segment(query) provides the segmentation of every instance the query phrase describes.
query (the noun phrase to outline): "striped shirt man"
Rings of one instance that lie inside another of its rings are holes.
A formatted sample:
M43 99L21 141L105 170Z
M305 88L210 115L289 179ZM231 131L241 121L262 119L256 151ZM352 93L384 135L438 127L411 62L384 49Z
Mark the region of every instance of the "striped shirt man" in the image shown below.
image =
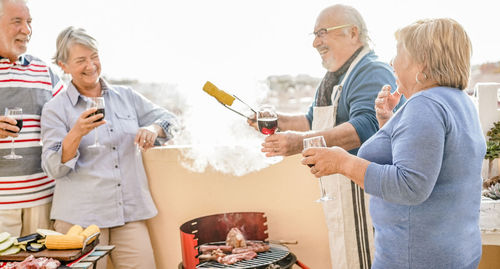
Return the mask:
M11 160L0 158L0 210L28 208L43 205L51 202L55 185L55 180L48 177L43 171L41 167L40 118L43 105L63 89L63 82L50 69L44 62L30 55L22 55L16 62L12 62L8 59L0 57L0 113L3 113L6 107L20 107L23 111L23 127L13 143L16 154L21 155L23 159ZM12 143L11 137L0 139L0 157L9 154Z

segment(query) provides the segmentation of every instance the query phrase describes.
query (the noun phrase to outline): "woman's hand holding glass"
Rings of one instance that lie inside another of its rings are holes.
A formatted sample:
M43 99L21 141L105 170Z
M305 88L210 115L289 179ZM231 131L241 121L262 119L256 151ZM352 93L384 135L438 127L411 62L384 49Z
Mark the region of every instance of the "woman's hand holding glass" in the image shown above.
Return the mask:
M402 94L397 90L393 93L391 93L391 85L384 85L379 92L375 101L375 108L377 120L384 123L392 117L394 108L396 107L399 102L401 98Z
M327 148L324 140L322 136L321 136L304 139L304 146L302 164L306 165L310 167L310 171L315 177L319 178L322 192L322 196L316 202L321 202L333 199L328 195L323 187L321 177L339 173L342 164L344 163L345 157L349 156L349 153L340 147L335 147Z
M345 158L349 156L349 153L340 147L322 148L314 147L305 149L302 153L303 157L302 164L307 165L311 168L310 170L313 175L318 178L329 175L336 174L341 172L341 165L345 163Z
M71 131L75 133L77 136L82 137L86 135L96 128L107 123L105 120L100 120L104 118L104 115L99 113L100 114L95 114L98 108L94 107L90 108L83 112L77 120Z

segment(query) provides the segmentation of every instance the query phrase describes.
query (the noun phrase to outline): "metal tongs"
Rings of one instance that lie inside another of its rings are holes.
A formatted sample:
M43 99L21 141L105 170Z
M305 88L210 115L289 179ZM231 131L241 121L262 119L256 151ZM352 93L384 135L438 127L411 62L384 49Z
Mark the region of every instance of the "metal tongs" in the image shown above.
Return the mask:
M83 244L82 250L82 254L83 253L89 242L91 240L95 238L97 240L100 234L100 232L97 232L87 237Z
M252 121L256 120L245 115L239 111L230 107L235 99L239 101L245 105L253 112L256 114L258 113L249 105L235 95L233 95L229 94L222 90L218 88L213 84L211 82L207 81L203 87L203 90L215 98L221 104L228 109L245 118Z
M229 106L219 101L223 106L236 113L250 120L255 121L255 119L251 118L250 118L246 116L242 113L234 109L233 109ZM256 114L258 113L254 110L254 109L239 98L235 95L231 95L242 103L246 105L250 110Z

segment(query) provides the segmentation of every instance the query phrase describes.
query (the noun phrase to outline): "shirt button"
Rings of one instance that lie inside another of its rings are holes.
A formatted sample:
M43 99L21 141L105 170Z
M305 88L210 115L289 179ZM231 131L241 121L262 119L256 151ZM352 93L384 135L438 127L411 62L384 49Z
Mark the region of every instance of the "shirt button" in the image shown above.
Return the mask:
M116 147L112 147L113 150L116 150Z
M110 129L110 132L113 132L113 129Z
M115 165L115 168L118 168L118 165Z
M119 183L116 185L119 187L122 185Z
M122 202L117 203L121 206L122 204Z

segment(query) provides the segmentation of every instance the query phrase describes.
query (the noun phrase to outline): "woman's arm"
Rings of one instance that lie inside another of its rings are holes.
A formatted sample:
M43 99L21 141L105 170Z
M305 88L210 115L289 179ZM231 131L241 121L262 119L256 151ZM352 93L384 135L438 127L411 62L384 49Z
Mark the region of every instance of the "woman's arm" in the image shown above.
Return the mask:
M103 116L97 115L87 118L91 113L96 111L95 107L82 113L78 119L76 124L67 132L69 123L66 118L67 116L61 105L54 103L49 103L44 106L41 119L42 153L42 167L51 177L58 178L62 177L68 173L74 168L79 155L78 148L82 137L96 127L106 123L104 120L99 122L94 122Z
M427 97L422 95L411 98L403 109L390 134L391 143L392 163L383 165L374 163L370 164L365 175L365 191L370 194L381 198L392 203L407 205L414 205L419 204L426 200L432 192L438 178L445 153L444 153L447 123L447 114L442 105Z
M96 121L104 117L102 114L92 115L94 116L89 117L92 113L96 112L97 108L92 108L85 111L81 114L76 123L64 138L62 142L62 150L61 163L65 163L70 160L77 156L77 150L80 144L82 138L94 129L106 123L107 121L103 120L96 122Z

